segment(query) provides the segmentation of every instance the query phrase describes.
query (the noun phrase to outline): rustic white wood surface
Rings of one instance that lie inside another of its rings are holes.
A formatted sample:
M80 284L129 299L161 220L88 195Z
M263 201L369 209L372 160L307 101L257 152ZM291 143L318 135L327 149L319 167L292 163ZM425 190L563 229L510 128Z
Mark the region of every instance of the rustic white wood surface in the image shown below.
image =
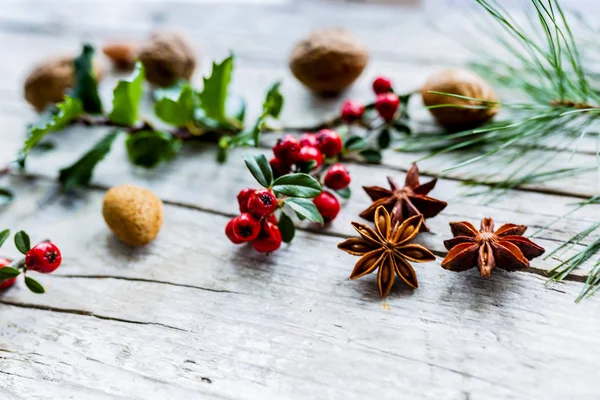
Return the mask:
M537 259L527 271L509 274L498 271L491 280L479 278L474 271L461 274L447 272L436 262L416 266L421 287L414 292L397 283L388 299L379 299L374 276L351 282L347 279L356 259L336 250L336 243L353 233L349 223L370 203L359 187L365 184L384 185L387 174L400 179L419 154L386 153L382 166L351 164L353 196L334 223L322 230L305 224L292 244L267 257L229 243L222 232L227 219L236 213L235 193L253 182L240 159L243 153L265 152L269 149L236 151L224 167L214 163L214 146L191 145L173 162L149 172L129 165L121 142L95 172L92 188L67 196L59 194L53 181L58 170L79 157L106 131L76 128L54 136L56 150L31 156L27 176L4 177L0 182L17 190L17 201L0 212L0 228L25 229L38 241L50 236L63 250L65 263L54 275L39 277L49 292L42 296L30 294L21 284L0 295L0 399L165 399L204 398L251 399L395 399L402 398L463 399L513 398L596 399L600 394L596 381L600 367L600 298L594 297L577 306L574 302L589 267L574 272L565 283L546 285L545 272L558 261ZM461 64L470 57L464 49L431 28L433 22L454 18L458 12L442 12L427 2L427 14L418 9L354 4L299 2L273 2L263 5L126 2L120 3L74 2L65 7L39 0L5 3L0 11L0 88L0 161L9 161L21 145L25 125L34 115L21 98L21 83L29 66L44 56L63 51L76 52L82 39L98 43L110 37L142 38L155 27L175 26L189 34L201 51L202 69L206 72L212 59L236 51L235 90L249 99L251 113L256 111L267 86L282 77L286 103L283 119L289 125L309 125L335 113L343 99L316 99L304 90L287 70L286 59L293 42L314 27L332 25L350 27L372 49L369 69L345 97L370 100L369 81L380 72L392 76L401 91L418 88L428 74L450 64ZM439 180L434 195L451 203L440 216L429 221L432 231L420 240L443 257L442 240L450 235L447 222L491 216L501 222L522 222L535 231L571 209L573 203L600 190L597 173L535 185L510 193L487 205L485 197L466 197L462 180L482 173L480 167L452 172ZM114 184L134 182L150 188L167 203L165 225L156 241L144 249L131 249L119 243L106 228L100 213L103 191ZM600 206L579 210L535 239L548 251L600 218ZM569 146L557 145L557 151L540 151L540 157L553 157L552 166L590 165L595 156L593 143L585 141L572 161ZM420 163L424 175L438 175L453 159L449 156ZM108 100L115 76L103 82L102 92ZM431 121L414 103L415 116L426 123ZM494 172L503 164L493 160L484 172ZM17 256L10 246L4 246L2 256ZM202 70L193 79L199 84Z

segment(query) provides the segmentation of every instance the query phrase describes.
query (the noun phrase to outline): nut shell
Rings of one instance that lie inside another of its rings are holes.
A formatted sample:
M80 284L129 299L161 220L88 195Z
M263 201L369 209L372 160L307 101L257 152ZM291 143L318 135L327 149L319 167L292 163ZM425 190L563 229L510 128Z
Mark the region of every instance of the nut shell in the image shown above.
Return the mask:
M133 43L124 41L122 42L110 42L103 46L102 51L111 61L115 69L123 71L128 71L133 69L137 56L137 51Z
M448 93L490 101L497 101L497 97L492 87L479 76L469 71L460 69L446 69L430 77L421 90L423 102L427 107L432 106L446 104L465 106L477 106L483 104L480 102L435 94L428 92L432 91ZM452 107L428 109L436 119L438 123L447 129L453 131L476 127L492 119L498 113L498 107L483 109L471 109Z
M144 65L147 80L153 84L162 87L172 86L177 80L182 79L189 80L193 74L196 66L195 54L192 47L183 35L175 32L164 31L155 33L151 36L149 40L140 50L138 56L141 61Z
M74 82L74 57L67 55L63 55L47 59L34 67L25 79L24 90L24 98L40 112L50 104L56 103L63 100L67 89L73 86ZM102 78L103 72L100 66L94 61L94 71L98 80Z
M290 57L290 67L292 72L298 80L315 92L321 94L336 94L344 90L358 78L368 63L368 52L355 36L343 29L335 28L330 28L313 32L294 47Z
M120 185L112 188L106 193L103 203L103 215L106 222L113 233L123 242L129 245L137 247L143 246L151 242L158 234L163 222L163 203L156 195L149 190L135 185Z

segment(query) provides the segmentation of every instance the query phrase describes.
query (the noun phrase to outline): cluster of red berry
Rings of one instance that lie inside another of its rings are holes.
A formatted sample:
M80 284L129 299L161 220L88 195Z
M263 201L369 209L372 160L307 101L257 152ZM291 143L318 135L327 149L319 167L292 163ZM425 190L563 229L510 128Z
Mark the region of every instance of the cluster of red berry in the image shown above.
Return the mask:
M15 265L11 260L0 257L0 289L7 289L15 284L17 276L21 274L20 268L24 274L29 270L35 271L41 273L50 273L54 271L61 265L62 259L61 253L57 246L50 242L43 242L29 249L29 238L27 234L21 231L15 235L15 243L19 251L25 255L25 260ZM36 293L43 293L44 289L40 284L29 276L25 276L25 282L27 287L32 291ZM9 231L4 231L0 234L5 241L8 236Z
M397 114L400 104L400 99L398 95L394 93L391 80L386 77L380 76L375 79L372 86L376 96L374 107L382 119L387 122L393 121ZM351 124L361 120L367 108L362 104L353 100L348 100L342 104L341 117L344 122Z

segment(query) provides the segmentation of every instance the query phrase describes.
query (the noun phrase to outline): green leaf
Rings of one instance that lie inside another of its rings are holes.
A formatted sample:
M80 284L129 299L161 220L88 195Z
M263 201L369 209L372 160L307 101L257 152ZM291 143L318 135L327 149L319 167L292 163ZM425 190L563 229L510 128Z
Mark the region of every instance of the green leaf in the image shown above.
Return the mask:
M204 78L204 83L203 90L198 95L201 102L201 106L206 113L206 116L219 122L227 122L228 120L226 113L226 104L228 96L228 87L231 80L234 58L233 54L220 63L213 62L211 75Z
M357 151L364 150L368 145L366 141L362 138L358 136L351 136L346 139L344 146L346 150L353 151Z
M7 205L12 202L14 198L14 194L9 190L4 188L0 188L0 207L6 206Z
M195 111L198 106L197 99L192 88L188 85L184 85L176 100L170 97L164 97L157 102L154 108L156 116L166 123L178 127L184 127L190 122L194 121L195 115Z
M93 148L72 165L59 171L59 180L62 186L63 190L67 191L75 187L88 185L92 177L93 171L96 166L110 151L111 147L119 132L116 131L107 135L101 140L95 144Z
M45 115L44 120L28 128L28 133L22 153L25 155L48 133L62 129L69 123L83 112L83 106L81 100L66 96L65 97L64 101L56 105L57 108L55 113Z
M280 93L279 89L281 82L278 81L271 86L267 93L266 98L263 104L263 115L270 116L274 118L278 118L281 112L283 107L284 101L283 95Z
M10 236L10 231L11 230L7 229L0 232L0 247L2 247L2 246Z
M188 82L185 80L180 80L170 86L164 88L160 87L155 89L152 94L154 101L159 101L165 97L170 98L173 100L177 100L181 92L183 87L188 85Z
M177 154L181 147L181 141L166 132L149 130L136 133L132 135L128 135L126 142L126 146L129 158L135 164L148 168L152 168L162 162L170 160Z
M19 275L20 271L17 269L10 267L2 267L4 268L0 268L0 281L13 278Z
M351 196L351 191L350 187L346 187L346 188L339 190L336 191L337 194L341 197L345 199L349 199Z
M94 47L88 44L84 44L81 55L74 60L75 74L75 83L71 93L73 97L81 100L84 109L87 113L96 114L102 113L102 103L98 91L97 79L94 72L93 63Z
M15 234L14 240L16 248L23 254L26 254L30 249L31 248L30 239L27 233L23 231L20 231Z
M265 156L261 154L257 156L244 158L245 163L248 168L257 181L265 188L270 188L273 183L273 174L269 162Z
M293 174L290 174L279 177L273 184L273 191L276 193L285 195L290 197L313 198L319 195L322 190L321 184L308 174L300 173Z
M369 163L380 163L382 159L382 157L381 152L372 149L368 149L360 152L360 155L366 159Z
M113 108L108 118L114 123L125 126L132 126L138 119L139 105L143 95L143 85L145 77L144 68L140 61L136 61L134 72L127 78L119 81L113 92Z
M292 220L288 215L282 212L279 218L278 224L282 237L283 242L287 243L291 242L295 235L295 228L294 224Z
M25 279L25 283L31 292L38 294L42 294L46 292L43 286L38 282L34 279L26 275Z
M400 120L396 120L393 124L393 127L397 132L409 135L412 133L410 126L406 123Z
M381 131L378 137L378 145L380 149L385 149L389 148L391 141L391 137L389 129L386 128Z
M320 223L324 223L323 218L314 204L311 200L302 198L289 198L285 200L285 204L289 205L298 215L303 217L313 222Z

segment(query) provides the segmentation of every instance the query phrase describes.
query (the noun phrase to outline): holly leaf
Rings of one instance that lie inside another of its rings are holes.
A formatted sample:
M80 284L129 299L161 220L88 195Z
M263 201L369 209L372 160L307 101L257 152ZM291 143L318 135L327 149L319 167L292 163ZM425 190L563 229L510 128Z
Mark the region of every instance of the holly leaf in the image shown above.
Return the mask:
M43 286L38 282L34 279L26 275L25 279L25 283L29 290L34 293L38 294L42 294L46 292Z
M272 190L276 193L292 197L313 198L319 195L322 190L321 184L308 174L300 173L293 174L289 174L279 177L273 184Z
M164 88L160 87L155 89L152 94L154 101L159 101L166 97L176 101L181 92L183 87L187 85L187 81L182 79L178 81L172 85Z
M61 183L63 190L67 191L75 187L88 185L92 177L93 171L96 166L110 151L113 143L118 135L118 131L116 131L107 135L93 146L94 147L80 158L80 159L70 166L59 171L59 182Z
M294 224L292 220L288 215L283 212L282 211L278 222L278 226L280 230L283 242L287 243L291 242L295 235L295 228Z
M25 255L30 249L31 248L30 239L27 233L21 230L15 234L14 240L16 248L23 254Z
M286 204L296 212L301 219L305 218L313 222L324 224L323 218L314 204L311 200L302 198L289 198L285 200L285 204Z
M98 114L102 113L102 103L98 91L97 79L93 67L93 62L94 48L89 44L84 44L81 55L74 60L75 74L75 83L71 93L74 98L80 99L83 105L83 110L91 114Z
M138 119L139 105L143 95L143 85L145 77L144 68L140 61L136 61L134 72L127 78L119 81L113 92L113 108L108 118L114 123L125 126L132 126Z
M345 199L349 199L351 196L351 191L350 187L346 187L346 188L339 190L334 191L341 197Z
M134 164L147 168L152 168L165 161L171 160L181 148L181 141L166 132L149 130L129 135L126 141L126 146L129 158Z
M268 188L272 186L273 182L273 175L272 170L268 161L266 157L262 154L257 156L251 157L245 157L244 160L247 167L255 178L263 187Z
M83 112L83 106L81 100L66 96L63 102L57 104L54 112L44 115L44 119L36 124L29 127L22 154L25 155L42 139L50 132L57 131L63 128Z
M283 95L280 93L279 88L282 83L278 81L273 84L270 88L267 93L266 98L263 104L263 115L270 116L274 118L278 118L282 110L284 104L284 100Z
M0 281L13 278L19 275L20 271L17 269L10 267L2 267L4 268L0 268Z
M228 87L230 83L233 69L234 55L232 54L220 63L213 62L211 76L203 78L204 84L202 91L198 95L202 107L205 112L207 117L216 121L225 123L229 121L226 114L226 104L228 96Z
M2 247L2 246L10 236L10 231L11 230L7 229L0 232L0 247Z
M177 99L167 96L163 97L156 103L154 108L156 116L166 123L178 127L184 127L195 119L195 111L198 106L198 102L193 90L189 85L183 85Z
M14 194L9 190L4 188L0 188L0 207L6 206L7 205L12 202L14 198Z

